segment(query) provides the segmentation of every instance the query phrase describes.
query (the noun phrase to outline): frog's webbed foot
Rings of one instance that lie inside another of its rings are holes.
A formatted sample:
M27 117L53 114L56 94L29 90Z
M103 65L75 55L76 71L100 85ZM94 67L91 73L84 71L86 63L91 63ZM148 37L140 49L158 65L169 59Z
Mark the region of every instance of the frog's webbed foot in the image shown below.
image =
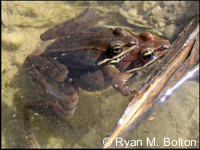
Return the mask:
M122 73L120 73L116 75L115 76L112 80L112 86L117 90L123 94L125 96L129 96L127 95L131 96L131 95L135 90L134 91L130 90L128 86L127 86L125 82L128 81L126 80L132 76L132 74Z
M122 73L113 65L105 65L104 68L108 75L113 78L112 81L112 86L121 93L125 96L129 96L127 95L131 96L132 90L130 90L128 86L127 87L126 82L133 74L126 73Z
M131 101L135 94L139 95L141 93L137 90L133 90L129 89L130 88L126 85L125 81L133 75L131 74L121 73L117 75L116 75L114 79L113 77L112 83L113 87L117 90L121 92L124 96L128 96L129 94L130 98L129 101Z

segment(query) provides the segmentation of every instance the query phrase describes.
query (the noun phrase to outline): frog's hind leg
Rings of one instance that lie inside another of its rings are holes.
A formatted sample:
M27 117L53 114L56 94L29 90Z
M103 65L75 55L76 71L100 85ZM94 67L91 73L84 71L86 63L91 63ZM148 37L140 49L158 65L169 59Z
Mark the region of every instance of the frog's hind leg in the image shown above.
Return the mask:
M40 56L37 56L32 54L28 56L27 57L25 61L25 65L26 64L29 70L29 73L38 80L38 81L43 83L41 77L38 72L38 70L43 74L48 76L58 82L60 82L64 81L67 76L68 72L68 71L67 67L63 64L55 60L55 62L54 64L51 62Z
M30 55L26 58L25 62L28 67L29 71L30 74L34 77L44 86L45 86L47 93L49 93L53 95L57 100L57 102L43 101L36 102L38 101L27 102L27 106L25 107L28 107L36 109L35 111L40 112L41 108L45 111L41 111L41 113L45 114L47 116L53 116L63 118L67 118L72 115L75 109L76 105L78 101L78 89L76 85L69 81L65 81L67 91L63 93L59 91L54 87L47 82L38 71L39 70L44 74L48 74L50 77L50 72L53 72L51 76L52 78L56 77L60 77L59 80L64 80L64 78L66 78L68 70L67 69L64 65L59 63L56 67L50 62L46 60L42 57L41 56ZM45 113L46 110L49 113ZM47 109L46 105L47 106L49 107ZM46 69L43 68L45 67Z
M41 68L39 62L40 62L42 67L42 63L44 63L48 64L49 62L44 60L44 58L40 56L31 55L27 57L26 62L25 62L28 67L29 71L30 74L34 77L46 88L47 92L48 93L52 94L56 99L51 100L47 101L42 100L28 101L27 101L25 106L24 109L24 121L25 131L28 139L28 143L30 148L38 148L40 147L35 138L31 127L30 110L28 109L31 109L38 113L43 114L47 116L49 116L66 119L70 118L73 114L76 108L76 106L78 102L78 88L73 83L69 82L66 87L67 90L63 92L63 93L59 91L54 87L47 82L38 71L39 68L42 73L46 73L46 69L45 71L41 71ZM33 62L37 61L37 63ZM63 76L66 77L66 75ZM66 74L67 70L65 73Z
M76 108L78 101L79 96L78 95L78 88L72 83L68 83L66 88L64 92L61 92L54 87L47 83L47 85L49 89L49 93L53 95L56 99L51 100L47 101L41 100L29 101L27 102L25 107L28 108L29 108L41 114L43 114L50 117L53 117L66 119L70 118L73 114Z
M64 89L63 93L59 91L52 86L47 83L48 89L49 87L49 92L57 98L56 100L52 101L51 100L47 101L42 100L34 101L27 101L27 102L24 108L24 125L26 134L28 139L28 143L30 148L40 148L40 147L36 140L31 127L30 110L31 109L39 113L43 114L47 116L60 118L67 119L71 117L72 117L77 105L79 96L78 95L78 87L74 84L71 82L69 82L64 84Z

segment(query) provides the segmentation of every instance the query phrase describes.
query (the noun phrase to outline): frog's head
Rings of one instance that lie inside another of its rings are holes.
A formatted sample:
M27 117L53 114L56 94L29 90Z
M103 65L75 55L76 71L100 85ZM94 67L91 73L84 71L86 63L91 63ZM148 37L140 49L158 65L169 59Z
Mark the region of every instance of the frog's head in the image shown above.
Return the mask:
M132 69L130 65L129 67L131 68L126 69L127 71L125 72L129 73L143 68L148 65L152 64L154 62L164 54L171 46L171 45L168 40L158 37L154 35L149 32L143 32L138 35L138 39L139 43L136 48L132 51L131 52L127 58L123 59L123 61L129 60L129 61L131 60L134 65L133 64Z
M120 27L116 27L113 31L113 35L112 40L108 46L105 52L106 57L107 58L103 60L99 62L98 61L98 65L107 64L117 63L121 61L123 58L127 57L132 50L138 45L138 42L135 36L132 36L129 32L124 29Z

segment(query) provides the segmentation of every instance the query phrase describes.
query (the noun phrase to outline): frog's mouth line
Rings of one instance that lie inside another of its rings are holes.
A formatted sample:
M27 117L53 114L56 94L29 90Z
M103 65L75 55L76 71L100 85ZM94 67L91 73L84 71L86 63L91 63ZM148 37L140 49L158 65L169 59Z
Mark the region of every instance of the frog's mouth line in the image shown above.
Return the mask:
M107 63L109 64L116 63L120 62L123 58L127 57L132 50L137 46L135 45L131 47L126 50L125 50L121 53L119 55L112 57L114 58L110 58L104 59L104 60L99 62L97 65L101 65Z
M147 63L141 67L132 69L126 71L125 73L132 73L136 71L141 70L146 67L149 66L159 59L160 57L157 58Z

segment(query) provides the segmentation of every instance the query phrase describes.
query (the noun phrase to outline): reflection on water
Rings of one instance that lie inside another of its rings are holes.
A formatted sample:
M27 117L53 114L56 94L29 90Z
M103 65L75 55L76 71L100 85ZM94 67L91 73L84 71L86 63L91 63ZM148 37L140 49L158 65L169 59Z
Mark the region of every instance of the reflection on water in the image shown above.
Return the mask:
M101 14L114 16L106 23L112 25L121 25L134 28L134 31L142 30L146 26L155 28L158 33L168 32L169 25L178 33L184 25L180 23L185 23L194 13L190 10L185 16L181 16L183 8L194 6L186 2L177 2L172 4L163 2L159 3L161 8L157 7L157 2L135 2L131 3L125 2L2 2L2 32L7 33L14 32L24 36L24 40L22 44L14 50L10 50L8 45L2 47L2 140L2 148L27 148L28 146L23 127L23 107L26 100L46 100L53 99L37 82L33 82L23 65L26 56L30 54L40 43L39 35L49 28L59 23L74 17L88 6ZM41 146L47 148L93 148L101 147L103 140L113 128L121 114L126 107L129 101L129 97L125 97L115 90L110 86L108 89L97 92L89 92L80 90L79 95L79 102L72 119L65 120L49 117L32 112L32 123L35 136ZM175 140L179 137L190 140L194 139L198 141L199 137L198 131L199 109L198 101L199 97L199 79L198 82L192 81L187 82L172 95L171 99L159 108L153 116L155 119L147 121L138 128L128 139L139 139L145 142L147 137L151 138L155 137L161 148L163 137L168 137ZM127 83L133 88L137 88L145 77L146 73L139 73ZM150 10L158 11L161 9L168 14L153 15L149 14ZM138 17L134 17L134 8L137 8ZM171 40L177 36L172 33L166 36L171 36ZM140 15L146 15L142 19ZM161 15L165 17L163 21ZM101 23L104 24L103 20Z

